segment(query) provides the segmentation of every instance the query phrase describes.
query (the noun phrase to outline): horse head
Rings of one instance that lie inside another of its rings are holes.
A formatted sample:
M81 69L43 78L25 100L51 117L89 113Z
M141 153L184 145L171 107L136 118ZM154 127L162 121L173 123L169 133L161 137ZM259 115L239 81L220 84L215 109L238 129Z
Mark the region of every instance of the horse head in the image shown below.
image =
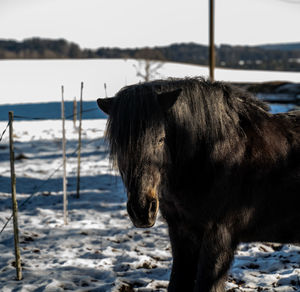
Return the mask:
M138 93L138 90L132 90L129 88L122 91L112 98L97 99L98 106L109 116L106 131L106 137L109 141L111 158L115 161L118 168L127 191L128 202L127 203L127 211L134 225L141 228L152 227L155 223L159 207L159 199L161 196L161 183L165 165L164 161L167 150L167 135L165 130L164 117L166 112L173 106L181 92L181 88L170 92L159 93L149 92Z

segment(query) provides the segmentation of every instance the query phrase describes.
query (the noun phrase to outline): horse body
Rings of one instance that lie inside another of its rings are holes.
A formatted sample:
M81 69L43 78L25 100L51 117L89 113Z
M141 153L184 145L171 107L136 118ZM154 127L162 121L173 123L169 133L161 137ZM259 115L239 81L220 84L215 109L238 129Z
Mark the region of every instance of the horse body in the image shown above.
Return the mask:
M151 227L154 223L159 208L168 225L173 257L173 265L169 287L169 291L188 291L219 292L224 291L224 284L227 272L233 259L235 249L240 242L267 241L287 243L300 242L300 215L299 210L300 196L300 112L273 115L268 112L266 105L255 99L247 93L222 83L211 83L199 78L162 80L126 87L119 92L115 98L98 100L99 107L109 114L107 133L112 158L116 163L128 192L127 210L136 227Z

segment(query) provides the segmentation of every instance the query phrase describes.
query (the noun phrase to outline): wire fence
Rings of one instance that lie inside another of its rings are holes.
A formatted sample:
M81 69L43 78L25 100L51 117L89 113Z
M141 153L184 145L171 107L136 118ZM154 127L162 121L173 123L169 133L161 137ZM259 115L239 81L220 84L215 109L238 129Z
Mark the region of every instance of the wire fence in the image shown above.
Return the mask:
M14 115L15 120L16 119L33 120L49 120L49 118L36 117L32 117L19 115ZM83 110L82 113L85 113L95 111L99 109L95 108L91 108L89 109ZM75 115L78 115L73 113L73 114L66 116L65 119L69 119L74 118Z
M34 187L34 189L31 195L22 202L19 206L19 210L21 211L23 207L24 206L39 192L42 187L46 185L49 180L62 168L63 164L62 162L44 181L40 184ZM7 220L0 232L0 234L2 233L12 218L13 216L12 214ZM78 151L78 147L71 155L72 157Z
M32 117L19 115L14 115L15 120L16 119L33 120L49 120L49 118L36 117ZM4 129L1 134L0 138L0 142L1 142L10 124L10 121L9 121ZM92 112L93 111L99 110L96 108L89 108L91 109L83 110L82 113ZM74 118L75 115L78 115L76 114L73 114L66 116L66 119L69 119Z
M3 131L0 137L0 142L1 142L4 135L8 128L10 124L10 120L7 125Z
M36 186L34 188L32 192L19 206L19 210L21 211L25 209L25 205L36 195L38 194L42 187L46 185L51 178L62 168L63 164L62 162L43 182ZM49 118L34 117L15 115L14 116L15 119L38 120L49 120ZM13 217L13 213L8 219L7 219L0 232L0 236L1 235ZM9 121L2 133L0 137L0 141L1 141L7 130L10 125L10 121ZM67 156L72 157L76 155L79 149L79 144L76 149L70 154ZM83 114L89 112L94 111L99 109L96 108L90 108L92 109L83 110L82 112ZM100 138L95 138L85 144L88 145L98 140ZM66 117L66 119L69 119L77 115L73 113L73 114Z

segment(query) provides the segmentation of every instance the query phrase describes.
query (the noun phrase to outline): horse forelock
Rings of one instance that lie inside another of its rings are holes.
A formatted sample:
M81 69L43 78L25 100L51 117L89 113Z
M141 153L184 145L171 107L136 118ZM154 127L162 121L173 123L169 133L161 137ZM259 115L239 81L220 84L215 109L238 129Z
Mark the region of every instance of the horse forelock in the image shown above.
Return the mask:
M159 111L159 108L154 87L146 84L141 85L129 86L120 90L118 94L116 95L114 104L109 117L106 132L106 138L108 139L110 146L110 157L114 164L117 164L120 159L125 163L132 160L133 156L141 155L144 145L150 145L153 134L161 122L162 116Z

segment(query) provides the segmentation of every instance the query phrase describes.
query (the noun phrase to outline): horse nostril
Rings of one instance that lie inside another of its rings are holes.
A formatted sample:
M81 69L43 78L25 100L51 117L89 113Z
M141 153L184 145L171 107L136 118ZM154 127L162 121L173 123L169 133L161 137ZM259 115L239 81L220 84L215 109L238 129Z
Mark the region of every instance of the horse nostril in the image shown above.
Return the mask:
M157 202L158 201L154 200L150 202L149 211L149 213L154 215L155 213L156 215L157 207Z

